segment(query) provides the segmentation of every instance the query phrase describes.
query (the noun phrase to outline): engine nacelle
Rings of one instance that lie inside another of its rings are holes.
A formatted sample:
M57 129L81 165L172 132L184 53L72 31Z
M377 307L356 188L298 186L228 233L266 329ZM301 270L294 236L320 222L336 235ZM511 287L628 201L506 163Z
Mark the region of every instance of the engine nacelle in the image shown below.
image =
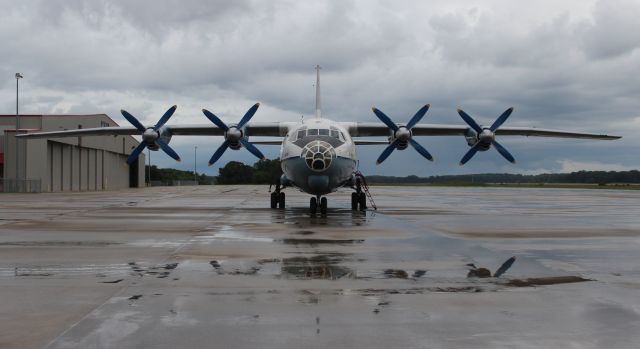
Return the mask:
M244 138L245 140L249 139L245 135L242 129L238 129L237 127L233 126L232 126L225 132L224 136L226 141L228 141L229 147L230 149L234 150L238 150L242 148L242 146L240 142L240 140Z
M495 138L494 133L488 128L483 128L482 132L479 134L472 129L468 128L464 136L467 143L469 147L472 147L478 145L478 151L486 151L490 149L492 142Z
M409 146L409 141L412 137L412 131L401 125L394 133L393 130L389 138L389 142L392 143L397 140L396 149L400 150L404 150Z

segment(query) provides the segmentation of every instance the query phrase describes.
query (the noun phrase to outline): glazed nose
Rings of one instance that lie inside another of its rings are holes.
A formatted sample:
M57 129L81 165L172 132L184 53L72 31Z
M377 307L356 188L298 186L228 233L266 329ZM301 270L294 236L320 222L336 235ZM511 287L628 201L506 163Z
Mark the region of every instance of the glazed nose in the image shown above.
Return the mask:
M301 155L305 160L308 167L314 171L319 172L323 171L329 168L333 159L335 158L335 151L333 147L326 142L322 141L312 141L307 144L304 148Z

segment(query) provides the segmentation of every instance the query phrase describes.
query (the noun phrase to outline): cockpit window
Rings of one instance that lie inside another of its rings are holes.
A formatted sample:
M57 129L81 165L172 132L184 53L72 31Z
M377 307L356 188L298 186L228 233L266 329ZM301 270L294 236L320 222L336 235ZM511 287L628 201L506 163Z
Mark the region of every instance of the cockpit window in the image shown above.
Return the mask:
M332 129L331 132L331 137L339 139L339 131L335 130Z
M319 135L322 136L328 136L330 135L329 130L330 129L320 129L319 131Z
M315 136L318 135L318 129L309 129L307 133L307 135L311 136Z
M307 130L299 130L297 133L297 139L300 139L305 137L306 131Z

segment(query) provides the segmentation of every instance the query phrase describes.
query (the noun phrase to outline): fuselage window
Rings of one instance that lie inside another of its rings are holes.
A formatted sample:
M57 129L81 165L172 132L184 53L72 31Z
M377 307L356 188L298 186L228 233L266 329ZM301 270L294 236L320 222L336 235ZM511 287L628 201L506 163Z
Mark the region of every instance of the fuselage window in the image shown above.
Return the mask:
M309 136L317 136L318 134L318 129L308 129L307 134Z
M329 129L320 129L319 131L319 135L322 136L329 136Z

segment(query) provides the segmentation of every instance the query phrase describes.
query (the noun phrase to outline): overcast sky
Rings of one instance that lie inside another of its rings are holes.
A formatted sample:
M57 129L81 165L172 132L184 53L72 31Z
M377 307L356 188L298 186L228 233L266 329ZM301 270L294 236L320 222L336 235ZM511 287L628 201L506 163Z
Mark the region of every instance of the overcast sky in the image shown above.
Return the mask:
M170 124L208 122L199 110L205 107L230 122L237 121L254 102L261 102L255 121L290 121L313 115L315 64L322 65L323 116L339 121L377 121L370 106L378 107L398 122L406 122L425 102L433 105L423 122L462 124L454 108L460 106L480 123L489 124L509 106L516 110L504 126L532 126L621 135L626 138L616 141L552 140L545 138L503 137L498 140L519 160L514 167L493 150L478 154L463 168L457 164L468 148L462 137L421 137L417 140L434 155L436 162L428 162L412 149L395 153L380 166L374 164L383 146L359 146L360 166L365 174L420 175L491 172L531 173L588 169L620 170L639 168L640 94L640 1L512 1L508 0L462 1L228 1L182 0L160 1L0 0L0 58L0 113L15 113L15 72L24 74L20 87L21 113L106 113L122 125L128 125L118 111L125 108L146 124L152 124L174 103L179 107ZM207 167L206 163L222 139L201 137L174 137L171 144L185 160L178 164L161 152L152 153L152 162L162 167L193 169L194 146L198 145L198 170L217 175L217 166ZM217 165L236 160L252 163L256 160L245 150L226 152ZM269 158L277 157L277 146L260 146Z

